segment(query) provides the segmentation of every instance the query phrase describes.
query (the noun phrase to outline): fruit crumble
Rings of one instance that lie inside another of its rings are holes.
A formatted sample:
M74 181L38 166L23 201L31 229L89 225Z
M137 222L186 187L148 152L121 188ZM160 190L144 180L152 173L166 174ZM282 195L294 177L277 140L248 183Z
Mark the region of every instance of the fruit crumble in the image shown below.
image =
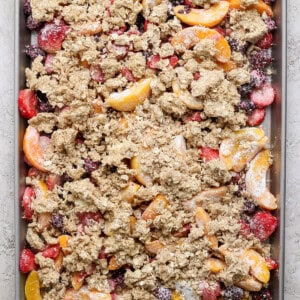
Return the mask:
M268 286L271 272L279 267L271 255L268 239L276 229L278 221L273 214L278 202L266 186L266 176L272 162L268 139L260 125L275 97L270 77L271 49L275 27L270 1L256 0L57 0L26 0L24 7L27 29L37 32L37 41L23 49L33 62L26 70L26 89L20 91L18 102L20 115L29 120L23 142L25 162L28 167L25 189L22 200L23 216L28 223L25 248L21 251L20 272L28 273L25 288L26 300L84 300L189 300L198 299L211 300L272 299Z

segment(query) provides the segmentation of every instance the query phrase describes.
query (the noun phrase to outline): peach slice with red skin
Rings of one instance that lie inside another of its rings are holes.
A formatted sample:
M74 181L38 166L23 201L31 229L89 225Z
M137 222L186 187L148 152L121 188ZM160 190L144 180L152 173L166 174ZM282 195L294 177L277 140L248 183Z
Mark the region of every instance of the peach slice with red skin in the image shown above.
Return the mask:
M174 12L177 18L184 23L191 26L198 25L208 27L213 27L220 23L224 19L228 12L229 8L229 3L226 1L221 1L213 5L207 9L200 9L192 8L187 12L185 12L185 6L181 5L175 7Z
M160 214L161 210L165 209L168 205L169 203L167 199L164 195L157 195L155 198L149 205L143 213L142 215L142 219L147 220L153 220Z
M259 152L251 162L245 178L246 185L246 189L251 195L258 203L260 207L266 209L271 210L275 210L277 207L277 201L273 194L269 190L266 186L266 178L268 170L271 164L271 153L267 150Z
M227 41L218 31L204 27L196 26L192 26L194 27L189 27L182 30L175 34L171 41L172 46L181 45L185 46L185 48L189 49L197 44L200 40L205 39L211 39L215 41L216 48L218 52L215 57L217 61L224 63L229 62L231 55L231 50L229 45Z
M68 289L65 294L63 300L112 300L112 298L111 294L107 293L100 292L96 290L90 290L85 286L84 286L77 291L76 291L73 289Z
M249 10L250 9L254 9L258 11L261 14L265 12L268 16L272 17L273 16L273 12L271 7L262 0L259 0L258 3L251 5L247 7L242 7L241 5L241 1L239 0L226 0L230 3L229 4L230 9L236 9L241 10L245 9Z
M26 158L31 165L37 169L44 172L47 172L47 170L44 166L45 158L44 159L43 147L47 145L42 145L41 142L46 142L41 139L41 138L37 129L31 126L28 126L25 132L24 138L23 141L23 150Z

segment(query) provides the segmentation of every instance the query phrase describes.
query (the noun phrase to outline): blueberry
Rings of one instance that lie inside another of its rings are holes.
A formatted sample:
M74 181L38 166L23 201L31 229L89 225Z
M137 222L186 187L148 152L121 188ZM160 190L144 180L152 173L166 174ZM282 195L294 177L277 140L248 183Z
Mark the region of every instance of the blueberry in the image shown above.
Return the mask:
M45 53L39 46L35 45L26 45L25 48L25 54L31 58L33 60L40 55L40 56L45 57L46 55Z
M158 300L171 300L172 298L172 294L171 290L163 286L158 287L155 291L155 294Z
M227 287L224 292L223 296L224 300L238 300L242 299L243 295L244 294L243 289L240 288L235 286L230 286L232 287Z

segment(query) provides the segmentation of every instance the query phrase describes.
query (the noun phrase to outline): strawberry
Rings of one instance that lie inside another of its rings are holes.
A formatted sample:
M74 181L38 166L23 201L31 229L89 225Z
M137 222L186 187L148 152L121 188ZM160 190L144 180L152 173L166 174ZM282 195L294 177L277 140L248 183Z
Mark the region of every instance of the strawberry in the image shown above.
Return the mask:
M206 162L210 161L214 159L218 159L219 157L219 150L208 147L201 147L200 150L201 151L200 158L205 162Z
M247 224L244 220L240 220L239 223L241 226L240 230L240 234L245 237L248 237L249 236L251 232L250 233L250 228L249 224Z
M60 251L60 245L58 244L56 245L49 245L44 251L43 249L42 255L46 258L50 258L54 259L59 255Z
M177 65L179 60L177 56L176 55L172 55L174 56L169 57L169 66L174 67Z
M257 46L261 48L262 49L267 49L271 47L273 42L273 35L270 31L269 33L265 34L262 38L257 44Z
M66 32L67 32L69 28L62 20L60 21L56 20L45 24L41 30L39 31L38 38L38 43L41 48L45 51L49 53L54 53L62 49L62 44L66 36Z
M253 234L261 241L265 241L266 239L270 237L275 230L278 224L277 218L273 216L270 212L266 211L262 211L264 212L257 212L250 221L250 229Z
M264 120L266 114L266 110L263 108L261 109L255 109L252 113L252 114L248 116L247 123L247 125L252 126L257 126L261 124Z
M200 77L200 72L197 72L193 74L194 80L196 80L197 81Z
M55 57L55 54L47 54L45 61L45 69L47 73L48 74L52 74L53 72L53 61Z
M194 113L186 119L186 122L194 121L197 122L201 122L202 120L201 115L202 114L198 111Z
M250 95L250 98L257 108L263 108L273 103L274 99L275 99L275 95L273 87L268 83L266 83L259 88L253 90Z
M126 78L129 82L136 82L137 80L134 76L132 72L129 68L125 67L123 67L121 71L122 76Z
M92 225L94 220L94 222L98 222L103 218L101 213L99 212L87 212L83 213L80 213L77 215L80 221L83 226L83 227Z
M129 51L129 46L125 45L120 45L112 44L112 48L114 53L115 53L117 59L120 60L124 59L127 55Z
M158 54L150 56L147 62L147 66L152 69L157 69L158 67L158 63L160 60L160 56L161 55Z
M144 25L144 31L145 33L148 29L148 26L150 22L149 20L145 20Z
M31 187L26 187L25 191L24 192L22 200L22 204L24 212L24 216L26 220L30 221L32 220L33 212L31 205L32 207L32 202L36 195L34 189Z
M276 270L278 267L278 263L276 261L269 257L265 258L265 260L270 271L271 270Z
M217 300L218 298L221 294L221 287L219 283L218 282L206 281L201 281L199 285L199 287L202 292L202 299L205 300Z
M46 183L49 190L52 191L56 185L61 185L62 179L61 181L61 176L60 176L56 174L50 174L47 179Z
M21 116L27 119L29 119L37 115L37 106L38 102L37 98L35 94L32 90L28 89L23 89L25 90L20 90L18 100L18 105Z
M36 269L35 258L35 256L33 252L29 249L23 249L20 256L19 264L20 272L24 273L28 273L29 272Z
M100 66L91 66L90 71L91 76L92 80L97 81L95 82L103 83L105 81L103 72Z

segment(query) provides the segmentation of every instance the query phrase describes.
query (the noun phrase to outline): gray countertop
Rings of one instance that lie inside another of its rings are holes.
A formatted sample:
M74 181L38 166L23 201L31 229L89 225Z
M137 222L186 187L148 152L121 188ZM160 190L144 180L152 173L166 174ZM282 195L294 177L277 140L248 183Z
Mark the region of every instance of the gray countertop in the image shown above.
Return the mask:
M0 38L1 42L0 51L0 129L0 164L1 168L0 175L0 286L0 300L14 300L14 265L15 261L14 248L14 210L13 205L14 193L13 189L14 181L14 111L13 86L14 50L14 0L6 1L2 0L0 12ZM287 172L286 225L286 255L285 278L285 300L300 299L300 200L298 200L300 193L300 91L300 23L299 19L300 13L300 0L288 0L288 107L287 117L288 121L287 128Z

